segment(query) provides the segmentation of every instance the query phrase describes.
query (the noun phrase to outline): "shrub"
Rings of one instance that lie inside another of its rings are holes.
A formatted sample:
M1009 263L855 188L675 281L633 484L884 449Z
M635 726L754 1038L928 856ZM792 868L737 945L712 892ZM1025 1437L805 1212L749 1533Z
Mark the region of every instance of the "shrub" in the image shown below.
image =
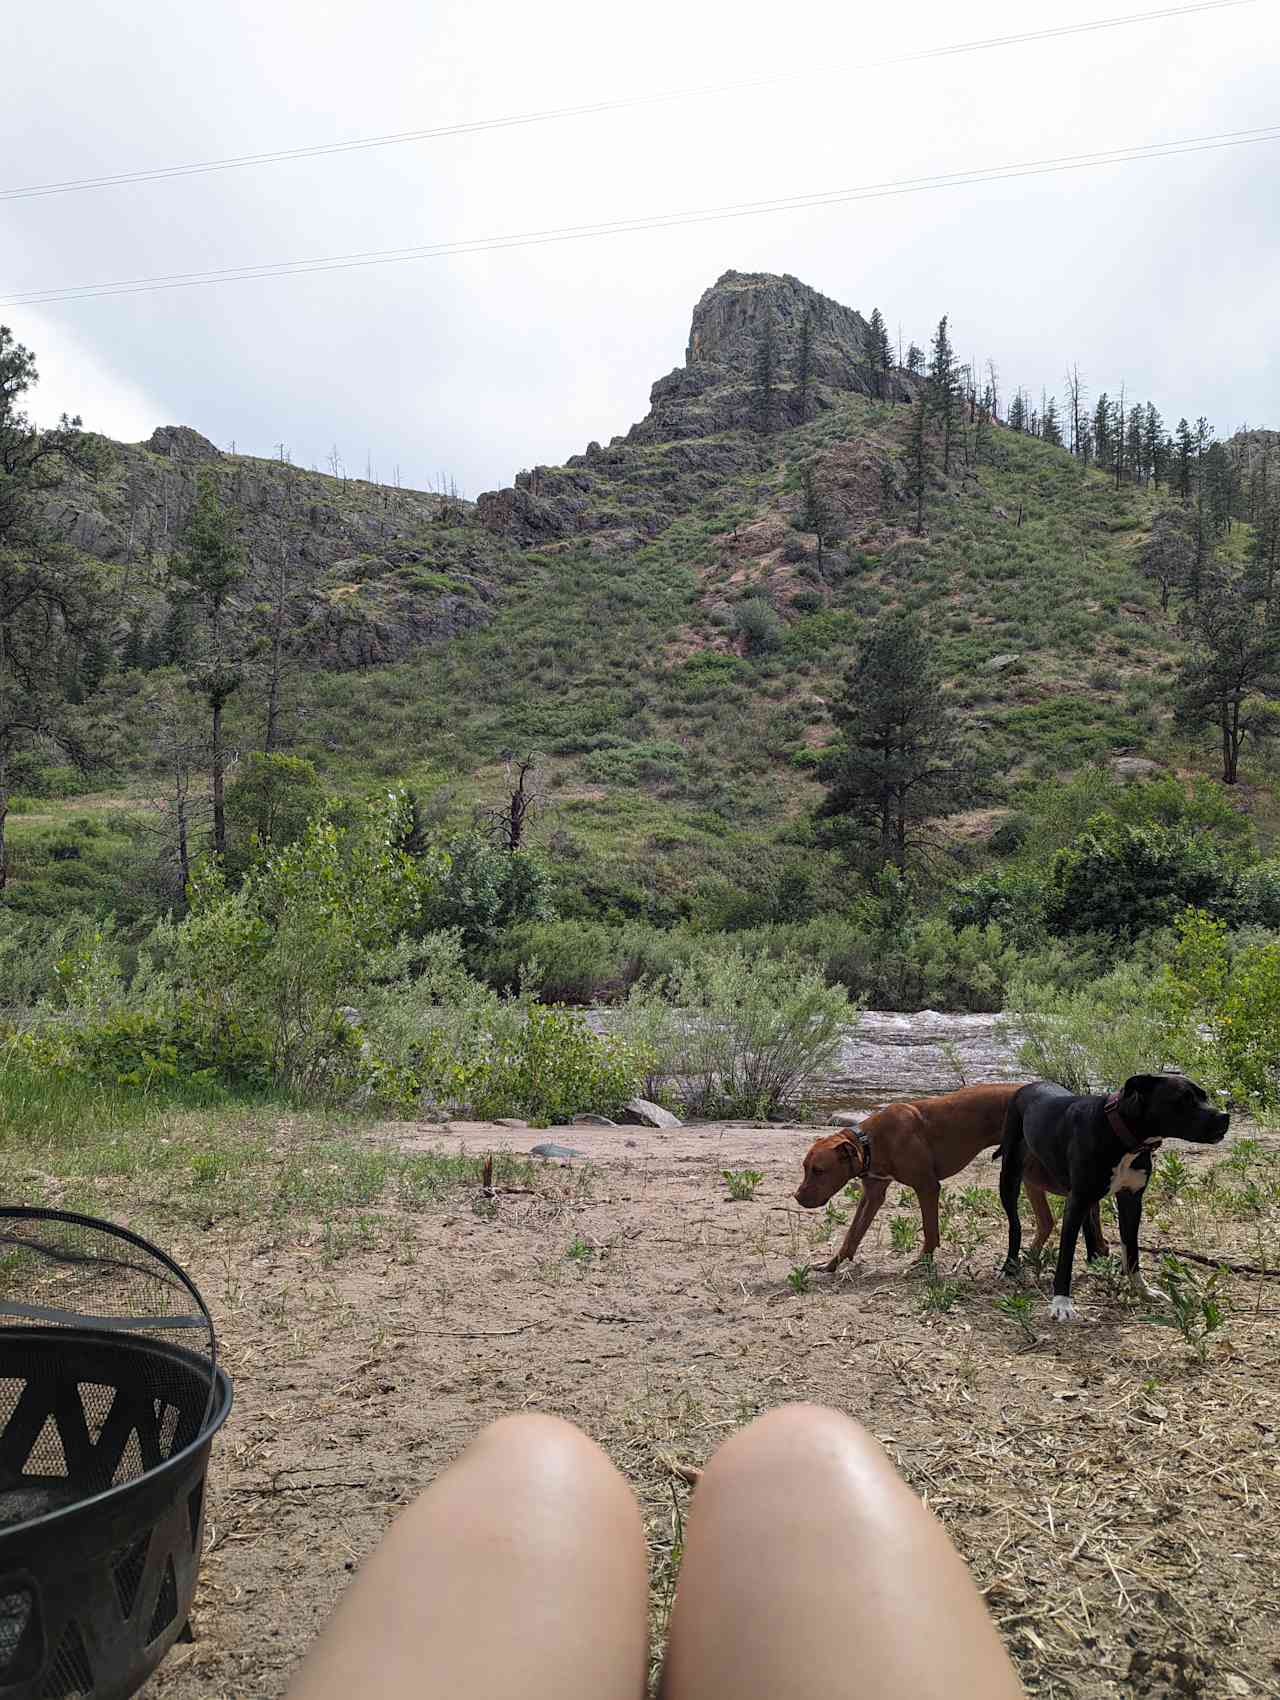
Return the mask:
M473 950L486 944L511 927L530 922L548 920L553 914L550 876L539 858L523 850L507 851L476 832L448 842L436 876L424 893L415 932L419 935L456 929L467 947Z
M784 635L784 629L775 609L765 598L756 596L745 599L735 610L735 631L743 640L748 654L757 655L766 653L780 646Z
M1145 931L1169 924L1187 907L1200 907L1237 920L1243 907L1238 883L1207 841L1154 824L1144 827L1132 826L1107 816L1095 816L1070 848L1057 852L1051 864L1045 908L1047 924L1057 932L1095 931L1130 939Z
M1183 1067L1209 1089L1219 1091L1257 1111L1270 1111L1280 1104L1280 940L1231 940L1224 924L1203 913L1191 912L1179 919L1176 945L1157 986L1156 999L1166 1023L1167 1042L1176 1049Z
M473 1079L469 1106L478 1117L523 1116L546 1123L567 1122L575 1114L592 1111L604 1114L618 1111L636 1092L647 1058L620 1037L596 1035L575 1012L533 1004L523 1011L520 1021L502 1023L490 1036L490 1048L483 1070Z
M657 1063L667 1078L680 1083L686 1105L693 1114L769 1116L795 1100L814 1076L829 1073L857 1016L843 987L828 987L821 973L790 955L774 959L763 953L732 949L703 953L679 970L667 985L667 997L679 1013L664 1034L670 1049Z
M1112 1089L1133 1074L1158 1071L1166 1061L1168 1024L1148 969L1128 962L1096 982L1073 991L1019 979L1010 989L1006 1006L1012 1027L1023 1036L1017 1054L1030 1073L1080 1093Z

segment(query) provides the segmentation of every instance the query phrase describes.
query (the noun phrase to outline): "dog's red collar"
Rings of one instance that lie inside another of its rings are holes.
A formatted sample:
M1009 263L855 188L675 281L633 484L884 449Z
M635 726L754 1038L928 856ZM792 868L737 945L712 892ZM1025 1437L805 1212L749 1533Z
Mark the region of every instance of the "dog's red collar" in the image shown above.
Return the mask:
M1112 1092L1105 1101L1104 1109L1112 1131L1125 1148L1135 1153L1144 1149L1156 1149L1162 1142L1158 1139L1144 1137L1135 1133L1128 1125L1120 1114L1118 1107L1120 1100L1120 1092Z

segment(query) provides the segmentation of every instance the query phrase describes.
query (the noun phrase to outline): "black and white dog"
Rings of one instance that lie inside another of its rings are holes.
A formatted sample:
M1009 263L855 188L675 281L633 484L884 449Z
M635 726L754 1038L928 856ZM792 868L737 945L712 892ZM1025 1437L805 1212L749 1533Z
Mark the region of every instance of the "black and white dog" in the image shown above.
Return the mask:
M1017 1204L1028 1152L1046 1173L1052 1189L1066 1195L1050 1311L1053 1321L1070 1321L1078 1315L1070 1298L1073 1262L1078 1237L1083 1226L1089 1260L1101 1255L1089 1209L1109 1193L1114 1194L1127 1271L1134 1289L1150 1297L1159 1297L1140 1277L1138 1239L1144 1190L1151 1176L1151 1152L1166 1138L1213 1145L1225 1138L1230 1117L1210 1106L1205 1090L1179 1074L1132 1076L1118 1094L1078 1096L1055 1084L1037 1081L1018 1090L1009 1106L1000 1154L1002 1161L1000 1195L1009 1223L1009 1245L1004 1274L1016 1274L1022 1238Z

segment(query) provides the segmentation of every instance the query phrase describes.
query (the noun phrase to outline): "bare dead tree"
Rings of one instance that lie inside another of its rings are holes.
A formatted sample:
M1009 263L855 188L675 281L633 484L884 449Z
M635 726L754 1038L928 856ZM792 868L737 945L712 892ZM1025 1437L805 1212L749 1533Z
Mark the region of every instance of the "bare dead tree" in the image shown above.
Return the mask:
M152 727L158 786L156 794L147 799L147 806L159 819L159 830L163 843L163 860L176 866L180 893L186 893L192 861L202 848L213 824L213 798L204 777L210 767L210 743L199 722L197 706L185 692L169 684L149 698L147 705Z
M514 852L522 848L526 833L534 817L545 806L547 786L545 759L540 752L532 751L518 757L508 750L503 757L505 765L505 800L500 804L478 811L478 820L490 837L505 850Z

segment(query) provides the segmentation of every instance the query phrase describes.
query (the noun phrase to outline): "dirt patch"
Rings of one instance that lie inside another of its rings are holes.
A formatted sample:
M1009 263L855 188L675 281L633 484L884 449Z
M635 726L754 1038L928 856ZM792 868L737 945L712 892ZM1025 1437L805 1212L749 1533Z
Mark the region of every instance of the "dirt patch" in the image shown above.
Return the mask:
M1202 1362L1173 1329L1149 1323L1111 1280L1083 1273L1076 1286L1085 1322L1050 1333L1040 1293L1027 1331L997 1306L1009 1289L994 1271L1004 1240L989 1160L956 1179L935 1281L910 1265L914 1202L892 1196L855 1269L833 1279L795 1273L829 1255L843 1225L790 1202L813 1129L718 1126L661 1134L642 1129L517 1130L396 1123L367 1135L411 1150L526 1151L548 1139L586 1153L568 1164L548 1163L529 1187L486 1200L477 1185L423 1209L351 1211L302 1229L217 1219L179 1232L146 1222L199 1280L219 1326L237 1403L213 1461L208 1548L195 1615L195 1643L175 1649L146 1692L179 1700L252 1700L281 1694L292 1666L391 1517L494 1416L527 1408L561 1412L598 1438L637 1488L648 1522L654 1561L655 1637L670 1599L673 1500L687 1497L663 1458L699 1463L738 1425L779 1402L816 1399L854 1414L880 1437L906 1478L933 1506L967 1560L1031 1694L1058 1697L1275 1694L1280 1688L1276 1657L1280 1282L1231 1277L1229 1322ZM1250 1218L1173 1199L1150 1208L1144 1238L1257 1262L1276 1242L1276 1215ZM723 1170L759 1173L754 1198L731 1204ZM1180 1151L1194 1181L1208 1158Z

